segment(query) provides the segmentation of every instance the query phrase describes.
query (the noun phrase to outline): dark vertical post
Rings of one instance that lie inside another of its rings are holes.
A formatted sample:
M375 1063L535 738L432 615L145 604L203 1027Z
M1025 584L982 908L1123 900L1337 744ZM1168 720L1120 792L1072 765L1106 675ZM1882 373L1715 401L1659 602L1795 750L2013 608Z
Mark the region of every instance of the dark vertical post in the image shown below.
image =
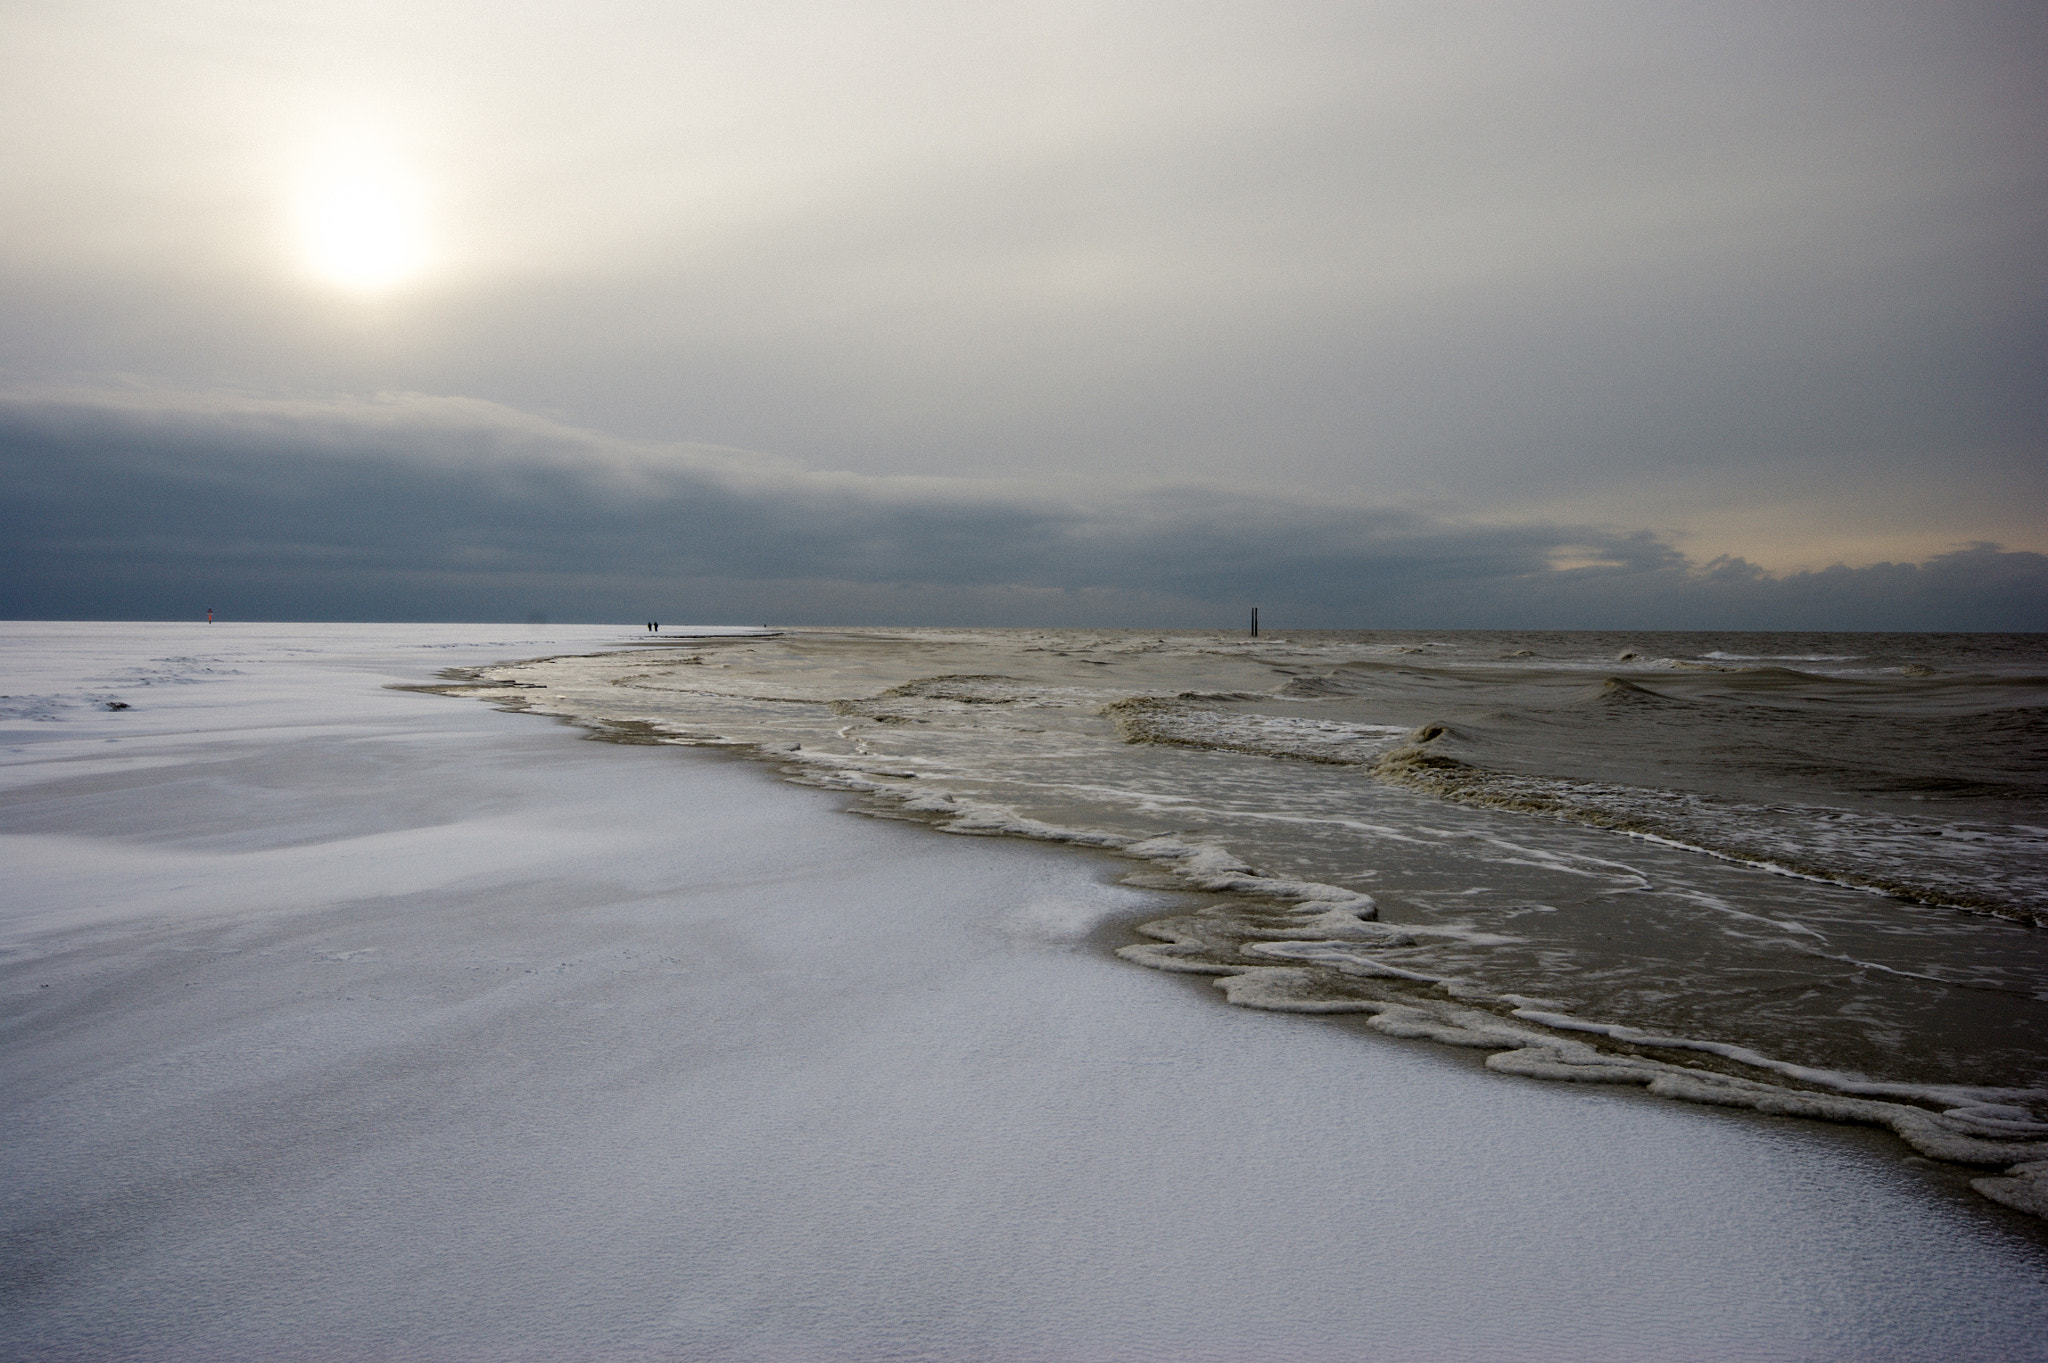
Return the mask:
M1259 634L1259 614L1258 609L1255 605L1252 609L1250 637L1257 638Z

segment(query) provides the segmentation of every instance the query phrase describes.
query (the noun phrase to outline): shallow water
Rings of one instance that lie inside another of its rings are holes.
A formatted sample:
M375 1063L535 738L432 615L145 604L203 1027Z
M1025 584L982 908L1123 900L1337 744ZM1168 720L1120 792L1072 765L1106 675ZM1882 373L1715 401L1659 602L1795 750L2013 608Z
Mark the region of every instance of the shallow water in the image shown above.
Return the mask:
M474 693L640 739L745 747L811 784L862 792L876 808L964 832L1015 834L1113 847L1143 862L1137 881L1215 891L1201 912L1152 925L1127 958L1217 976L1234 1002L1289 1010L1367 1012L1380 1030L1493 1049L1496 1069L1647 1086L1677 1096L1887 1124L1928 1153L1991 1165L2047 1155L2048 1102L2048 646L2037 636L1317 632L1254 640L1193 632L803 631L771 639L687 641L482 670Z

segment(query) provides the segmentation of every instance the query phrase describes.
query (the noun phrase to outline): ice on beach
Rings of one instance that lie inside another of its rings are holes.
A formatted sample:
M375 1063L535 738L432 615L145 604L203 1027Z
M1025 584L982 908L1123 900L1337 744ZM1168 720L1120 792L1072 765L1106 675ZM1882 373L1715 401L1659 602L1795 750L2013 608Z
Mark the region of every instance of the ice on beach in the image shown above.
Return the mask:
M1114 885L1110 857L845 815L837 798L703 752L582 741L574 728L385 684L430 682L441 667L647 643L638 627L40 625L0 624L0 692L40 700L0 714L0 1070L7 1271L0 1284L0 1355L29 1358L1362 1359L2048 1358L2048 1258L2037 1223L1905 1166L1888 1138L1493 1074L1468 1057L1322 1020L1230 1009L1207 984L1118 962L1113 924L1159 916L1162 897Z

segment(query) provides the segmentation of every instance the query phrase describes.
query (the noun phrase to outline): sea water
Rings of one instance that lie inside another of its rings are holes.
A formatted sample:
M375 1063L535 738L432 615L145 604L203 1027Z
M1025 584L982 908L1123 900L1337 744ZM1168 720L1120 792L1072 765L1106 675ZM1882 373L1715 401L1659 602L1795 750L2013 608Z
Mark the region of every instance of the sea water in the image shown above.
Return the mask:
M1017 835L1110 848L1132 859L1132 883L1200 892L1190 911L1143 925L1122 955L1139 965L1211 975L1237 1004L1301 1012L1362 1014L1378 1030L1486 1049L1493 1069L1559 1079L1642 1085L1674 1097L1888 1126L1927 1154L1989 1167L2048 1156L2048 640L2039 636L1492 632L1303 632L1258 639L1199 633L1060 630L813 630L752 639L667 639L625 651L463 672L451 689L570 719L624 740L728 746L768 759L798 781L857 793L867 808L964 833Z

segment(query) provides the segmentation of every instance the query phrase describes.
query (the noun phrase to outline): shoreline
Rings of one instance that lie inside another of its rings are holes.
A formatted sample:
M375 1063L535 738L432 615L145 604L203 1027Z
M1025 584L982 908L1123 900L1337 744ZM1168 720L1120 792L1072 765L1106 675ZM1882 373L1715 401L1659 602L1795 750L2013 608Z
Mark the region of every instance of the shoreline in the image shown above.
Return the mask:
M1661 1100L1881 1131L1913 1167L1925 1166L1944 1188L1960 1185L2026 1221L2027 1233L2048 1244L2048 1143L1986 1133L1943 1111L1964 1098L1783 1063L1736 1046L1660 1036L1544 1012L1511 995L1499 998L1383 967L1356 981L1308 980L1285 939L1402 937L1404 933L1380 927L1371 899L1331 887L1266 876L1240 863L1205 865L1199 851L1168 837L1164 852L1060 828L972 823L953 808L921 807L914 793L792 763L784 750L730 737L686 734L657 722L533 707L515 692L529 683L485 679L483 673L513 671L555 659L540 658L444 672L444 684L409 688L557 719L601 741L696 748L760 766L788 784L846 794L852 812L964 836L997 837L1106 854L1130 865L1117 884L1181 895L1181 908L1165 917L1138 919L1112 954L1155 970L1204 976L1236 1008L1348 1018L1384 1036L1487 1052L1480 1064L1499 1075L1642 1090ZM1243 918L1246 903L1265 919L1250 938L1238 930L1210 931L1228 917ZM1204 914L1223 902L1239 906L1236 915ZM1308 939L1304 947L1338 945Z
M0 933L9 1185L28 1192L3 1214L17 1256L0 1331L15 1354L364 1356L829 1357L1592 1358L1748 1356L2048 1357L2028 1323L2048 1310L2048 1253L1995 1212L1966 1214L1869 1146L1807 1127L1471 1072L1477 1059L1242 1009L1111 957L1098 939L1165 898L1100 880L1110 864L1007 838L946 838L846 813L846 798L635 744L587 747L559 729L381 689L439 661L348 643L297 653L193 663L238 669L119 714L79 706L71 720L5 736L1 845L24 886Z

